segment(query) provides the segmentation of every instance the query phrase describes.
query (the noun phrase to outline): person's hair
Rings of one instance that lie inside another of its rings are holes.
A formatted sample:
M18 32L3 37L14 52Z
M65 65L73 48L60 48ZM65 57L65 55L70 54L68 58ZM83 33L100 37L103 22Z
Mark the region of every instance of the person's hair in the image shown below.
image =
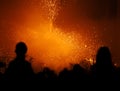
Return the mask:
M97 53L96 58L96 64L98 64L101 65L99 64L103 65L107 65L112 63L112 60L110 51L108 47L104 46L105 47L100 47L100 48Z

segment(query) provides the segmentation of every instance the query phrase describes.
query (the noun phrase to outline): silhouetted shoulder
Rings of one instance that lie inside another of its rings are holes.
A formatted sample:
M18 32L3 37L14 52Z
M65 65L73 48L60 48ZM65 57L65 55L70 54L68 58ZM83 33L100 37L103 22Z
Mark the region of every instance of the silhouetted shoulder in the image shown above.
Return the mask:
M92 69L93 75L96 79L97 77L97 80L112 81L110 80L115 79L115 74L116 76L115 72L115 68L114 65L112 61L111 53L109 48L105 46L101 47L98 49L98 51L96 57L96 63L92 66L91 71Z
M21 42L17 43L15 50L16 56L16 58L9 63L8 68L7 68L5 73L6 79L21 80L23 80L32 79L32 78L34 74L31 64L30 62L29 64L29 62L25 60L26 55L25 55L27 52L27 47L25 43L24 42Z

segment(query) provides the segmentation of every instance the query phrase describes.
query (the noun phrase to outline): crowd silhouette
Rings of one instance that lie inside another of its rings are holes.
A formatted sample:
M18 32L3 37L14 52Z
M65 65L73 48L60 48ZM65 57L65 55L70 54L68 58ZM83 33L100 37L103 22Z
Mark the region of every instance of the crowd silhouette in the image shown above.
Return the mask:
M27 51L28 48L24 42L20 42L16 44L16 46L15 51L16 55L15 59L11 61L10 62L4 74L0 73L0 80L17 80L15 81L22 80L29 80L46 81L65 81L63 82L72 81L80 82L85 81L92 81L96 82L101 81L106 82L115 81L119 81L120 77L120 69L116 67L112 61L111 53L108 47L104 46L99 48L97 53L96 56L96 60L95 64L90 67L90 71L88 71L80 66L79 64L74 64L71 70L69 70L66 68L62 70L59 74L57 74L52 70L51 69L46 67L41 71L40 72L35 74L33 71L31 64L25 59ZM1 63L0 62L0 67L2 67L5 65Z

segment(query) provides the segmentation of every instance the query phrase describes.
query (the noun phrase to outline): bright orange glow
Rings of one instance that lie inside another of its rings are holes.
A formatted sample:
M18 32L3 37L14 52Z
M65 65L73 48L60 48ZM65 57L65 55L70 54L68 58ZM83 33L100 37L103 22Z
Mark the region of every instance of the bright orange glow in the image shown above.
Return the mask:
M49 26L51 25L47 25L42 28L38 28L37 30L30 30L29 28L28 33L29 40L31 41L26 40L26 41L29 46L30 51L29 52L30 54L28 55L33 55L32 56L37 59L33 60L34 62L35 60L35 65L37 65L39 64L40 67L40 63L44 64L44 66L47 66L53 69L58 70L59 70L65 67L70 66L70 63L76 63L79 56L76 55L79 55L79 43L77 39L77 36L73 33L67 33L61 32L61 30L57 28L55 28L49 29ZM28 39L28 38L27 38L26 38L23 40Z
M58 72L60 71L65 67L71 68L71 64L80 63L81 60L85 60L86 58L91 64L97 48L98 46L99 48L100 42L95 39L97 35L94 35L94 33L89 33L89 28L86 26L82 28L82 26L76 28L77 25L72 28L68 29L68 31L65 30L61 27L58 28L56 22L55 24L56 16L60 14L59 13L60 6L59 5L60 1L58 0L41 0L40 4L44 6L42 6L35 8L29 12L26 13L24 12L26 15L26 19L23 25L15 24L16 30L16 31L14 34L13 41L14 39L15 44L20 41L24 41L28 46L28 55L32 57L33 58L32 61L33 69L37 72L41 70L41 68L46 67L46 66ZM14 51L14 48L10 48L13 49ZM84 31L86 30L87 32Z
M29 49L28 51L28 55L32 56L33 58L32 62L34 70L37 72L43 67L48 67L56 71L57 72L61 71L64 67L70 68L71 64L80 63L81 60L85 60L86 58L86 61L90 61L91 65L92 64L93 56L90 55L92 55L96 52L97 46L98 45L94 46L93 47L92 42L89 41L89 37L88 35L88 40L83 37L78 33L74 31L70 32L62 32L64 31L58 28L56 28L50 25L53 25L49 23L47 24L42 24L41 26L37 26L34 28L27 28L24 33L24 31L23 30L23 35L17 34L19 35L17 39L19 40L17 41L22 40L26 42L24 43L27 43Z

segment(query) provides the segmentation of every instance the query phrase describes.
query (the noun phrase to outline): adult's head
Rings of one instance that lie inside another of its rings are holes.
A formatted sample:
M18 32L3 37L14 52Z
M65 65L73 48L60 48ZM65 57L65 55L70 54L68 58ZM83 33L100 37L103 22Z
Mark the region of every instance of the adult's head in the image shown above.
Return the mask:
M105 65L105 67L108 66L112 65L112 60L110 51L108 47L104 46L105 47L100 47L97 53L96 58L96 62L97 66L99 66L104 67Z
M16 47L15 52L17 56L24 56L27 52L27 47L25 43L23 42L18 42L16 45Z

